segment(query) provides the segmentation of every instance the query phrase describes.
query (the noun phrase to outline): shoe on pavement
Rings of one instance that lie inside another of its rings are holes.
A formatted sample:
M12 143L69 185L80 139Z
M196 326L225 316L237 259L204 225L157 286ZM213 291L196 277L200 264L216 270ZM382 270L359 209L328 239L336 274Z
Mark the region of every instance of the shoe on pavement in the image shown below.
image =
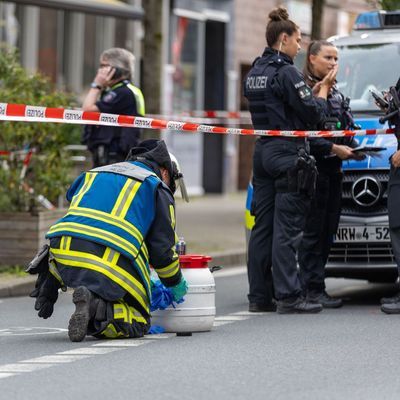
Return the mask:
M254 303L250 302L249 305L249 312L275 312L277 307L275 303Z
M82 341L85 337L87 333L87 329L90 318L90 306L93 296L89 289L83 286L79 286L81 287L76 288L73 294L72 299L75 306L75 310L70 319L68 329L68 333L69 337L72 342L78 342Z
M396 303L400 302L400 292L395 295L391 297L384 297L380 299L381 304L387 304Z
M343 302L342 299L338 298L334 298L329 295L326 291L321 292L323 293L316 293L318 294L310 293L307 296L307 301L320 304L325 308L339 308L343 306Z
M400 301L396 303L386 303L382 304L381 309L381 311L387 314L400 314Z
M300 296L294 299L286 299L278 301L277 308L277 312L280 314L307 313L317 313L322 311L323 307L321 304L307 301L304 297Z

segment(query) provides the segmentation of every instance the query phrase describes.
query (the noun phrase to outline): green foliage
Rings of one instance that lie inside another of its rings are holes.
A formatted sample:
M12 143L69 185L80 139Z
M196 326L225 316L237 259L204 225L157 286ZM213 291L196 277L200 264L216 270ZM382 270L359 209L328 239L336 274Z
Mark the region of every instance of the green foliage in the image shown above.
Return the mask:
M400 0L367 0L367 2L375 7L378 7L382 9L383 10L391 11L400 9Z
M40 193L56 205L58 196L64 193L71 180L70 173L72 164L69 156L64 149L66 144L79 143L80 127L72 125L45 123L10 122L0 121L0 151L18 151L28 147L34 151L24 182L20 181L20 176L22 165L22 156L15 153L14 157L0 156L0 211L24 211L36 209L35 199ZM2 51L0 55L0 102L53 107L62 107L71 108L74 104L74 97L70 94L55 90L47 78L40 74L28 74L18 62L18 53L11 51Z

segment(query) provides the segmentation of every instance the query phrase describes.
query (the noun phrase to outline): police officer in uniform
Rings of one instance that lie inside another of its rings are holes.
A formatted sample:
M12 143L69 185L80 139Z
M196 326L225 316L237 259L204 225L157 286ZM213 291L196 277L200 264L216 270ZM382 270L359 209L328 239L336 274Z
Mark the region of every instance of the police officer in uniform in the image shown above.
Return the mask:
M355 153L351 149L357 146L357 141L352 137L341 137L333 139L315 138L310 139L311 154L316 157L318 174L315 196L312 200L310 212L307 217L306 226L298 253L298 260L300 268L300 275L304 292L308 300L322 304L324 308L337 308L342 306L342 299L329 296L325 289L325 267L333 241L333 236L337 231L341 210L342 182L342 159L363 159L364 155ZM304 74L308 85L313 89L318 88L319 84L329 71L337 69L338 63L338 53L336 47L331 42L320 40L311 42L308 48ZM334 84L327 97L328 108L328 117L322 129L331 130L343 129L347 130L354 129L355 125L348 101Z
M149 265L153 267L164 285L170 287L175 301L179 301L187 292L187 284L181 272L175 246L176 242L174 200L173 195L178 180L182 178L176 162L172 162L164 141L148 140L131 150L128 161L96 168L80 175L73 183L67 193L70 206L67 214L51 227L46 236L50 241L49 253L32 262L28 272L40 273L32 297L36 297L35 308L41 318L51 317L58 294L58 288L74 287L73 300L76 308L70 319L68 330L71 341L82 341L87 334L102 338L140 337L147 333L150 326L150 307L151 287Z
M388 115L380 120L388 120L390 126L395 128L395 133L398 143L397 150L390 158L390 173L388 185L388 206L389 226L392 248L394 256L398 269L398 273L400 278L400 211L399 207L400 191L400 97L400 78L396 85L390 88L390 91L385 94L386 106L376 103ZM381 309L385 314L400 314L400 291L395 296L381 299L382 304Z
M144 98L141 90L132 84L135 58L131 52L121 48L112 48L103 52L100 58L100 67L88 93L83 103L82 110L87 111L136 116L144 116L145 112ZM130 149L137 145L140 135L140 130L136 128L87 125L84 129L83 140L92 154L94 167L105 165L125 160Z
M275 311L275 305L273 301L274 293L277 300L277 312L282 313L313 313L321 311L321 304L307 302L302 295L302 290L297 269L296 254L315 185L316 170L309 152L307 141L303 138L261 137L256 142L253 161L253 184L254 190L252 212L255 216L255 225L251 233L248 250L249 312ZM330 73L321 83L318 98L314 97L312 91L307 85L302 75L293 64L293 59L300 49L301 33L297 25L289 19L286 8L279 7L269 14L270 19L266 32L267 47L261 57L256 59L244 82L244 91L247 98L254 128L274 130L307 130L321 123L327 111L326 97L334 81L334 72Z

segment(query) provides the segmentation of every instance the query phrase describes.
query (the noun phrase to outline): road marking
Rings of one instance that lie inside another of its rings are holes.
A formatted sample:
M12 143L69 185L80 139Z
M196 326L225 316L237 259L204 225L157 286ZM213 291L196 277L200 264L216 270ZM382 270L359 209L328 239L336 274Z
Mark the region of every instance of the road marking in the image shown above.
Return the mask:
M229 324L231 324L235 321L214 321L214 322L213 326L216 327Z
M0 372L0 379L5 378L12 377L10 376L14 376L17 374L13 373L6 373Z
M22 373L27 373L63 364L70 363L95 356L108 354L118 350L123 350L129 347L137 347L155 342L161 340L176 337L175 333L164 333L162 334L146 335L145 337L136 339L127 339L103 340L85 347L74 348L69 350L57 353L20 361L15 363L0 365L0 379L16 376ZM66 332L66 329L56 328L33 328L15 327L6 329L0 330L0 336L21 335L46 334L52 333L55 334ZM239 321L247 320L258 313L249 314L245 311L241 311L232 314L217 316L214 322L214 327L230 324ZM43 330L43 332L32 332L33 329Z
M22 336L35 335L52 334L56 334L63 333L67 331L67 329L59 328L33 327L9 327L11 328L1 329L0 332L0 336Z
M23 363L45 363L50 364L57 363L67 363L76 361L89 357L89 355L62 355L58 353L55 355L47 355L31 359L25 360L24 359Z
M119 350L119 349L99 348L87 347L84 347L80 348L73 349L66 351L57 353L57 355L95 355L106 354L115 351Z
M173 333L164 333L160 334L152 334L144 336L141 340L145 340L147 339L151 340L156 339L167 339L175 336L175 334Z
M244 311L240 311L232 314L230 315L248 316L250 317L257 316L273 315L275 313L273 312L254 312Z
M135 347L143 345L149 344L152 342L150 341L146 341L138 339L125 339L127 340L120 339L116 339L118 340L103 341L99 343L93 345L93 347Z
M32 372L41 369L47 368L53 365L51 364L24 364L24 360L20 362L11 364L8 364L0 366L0 372Z
M245 316L235 315L229 314L231 315L221 316L217 316L215 319L215 321L237 321L246 320L250 318L250 316Z

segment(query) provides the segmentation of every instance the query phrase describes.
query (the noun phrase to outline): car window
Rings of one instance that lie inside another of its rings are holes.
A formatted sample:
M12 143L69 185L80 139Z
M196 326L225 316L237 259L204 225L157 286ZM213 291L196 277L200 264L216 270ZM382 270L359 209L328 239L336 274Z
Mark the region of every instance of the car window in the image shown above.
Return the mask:
M386 44L380 44L349 46L338 46L339 52L339 70L337 78L338 82L338 88L347 96L351 97L351 106L353 111L378 111L370 94L370 90L380 91L386 90L397 82L400 74L400 43L388 43Z

